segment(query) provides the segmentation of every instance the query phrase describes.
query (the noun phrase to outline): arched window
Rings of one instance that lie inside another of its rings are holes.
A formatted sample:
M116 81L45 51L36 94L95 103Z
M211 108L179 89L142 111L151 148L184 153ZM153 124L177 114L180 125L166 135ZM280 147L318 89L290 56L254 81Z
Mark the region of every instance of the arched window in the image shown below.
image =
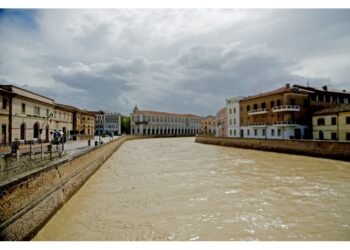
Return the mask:
M33 133L33 138L39 138L39 123L38 122L34 124Z
M26 124L24 123L22 123L20 129L20 140L25 140L26 138Z

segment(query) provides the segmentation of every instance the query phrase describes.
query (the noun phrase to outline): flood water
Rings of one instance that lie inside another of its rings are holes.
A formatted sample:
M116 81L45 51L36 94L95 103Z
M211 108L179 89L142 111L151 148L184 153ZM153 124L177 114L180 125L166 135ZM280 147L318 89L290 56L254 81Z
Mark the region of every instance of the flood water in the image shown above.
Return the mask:
M332 160L268 152L218 146L195 143L193 138L171 138L169 139L151 139L128 141L102 166L36 236L33 240L350 240L350 163Z

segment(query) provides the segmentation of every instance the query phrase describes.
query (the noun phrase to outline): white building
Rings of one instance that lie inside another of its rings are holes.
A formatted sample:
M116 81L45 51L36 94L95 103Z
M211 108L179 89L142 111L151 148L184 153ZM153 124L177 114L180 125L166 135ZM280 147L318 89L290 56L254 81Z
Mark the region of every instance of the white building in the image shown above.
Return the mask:
M121 133L121 114L119 113L107 111L98 111L100 112L95 112L96 118L96 134L99 135L120 135Z
M240 137L240 107L239 100L241 99L234 97L236 98L227 99L226 102L226 109L227 115L226 113L227 120L226 124L227 124L226 136L229 137Z
M131 115L131 134L144 135L194 135L200 131L202 118L198 116L191 114L180 114L163 112L153 111L139 110L136 106Z

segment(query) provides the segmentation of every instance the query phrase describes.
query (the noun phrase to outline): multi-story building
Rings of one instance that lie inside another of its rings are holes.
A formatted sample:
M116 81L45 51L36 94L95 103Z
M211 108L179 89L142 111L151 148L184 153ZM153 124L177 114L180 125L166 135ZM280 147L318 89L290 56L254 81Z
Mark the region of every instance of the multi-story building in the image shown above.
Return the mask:
M0 88L0 103L1 107L0 112L0 122L1 128L0 126L1 132L1 145L5 145L9 143L9 125L11 122L11 120L9 120L10 107L12 102L12 93L4 89Z
M191 114L180 114L164 112L153 111L139 110L136 106L131 115L131 120L130 124L131 128L131 134L146 135L193 135L199 132L201 124L201 117Z
M268 92L243 98L240 101L240 124L241 126L240 137L249 138L287 139L298 139L305 138L309 132L308 127L308 117L309 97L308 92L291 86L287 83L284 87Z
M232 98L226 100L226 118L227 116L226 125L227 123L226 136L229 137L240 137L240 106L239 102L240 98Z
M0 88L12 93L12 97L9 102L9 123L8 125L9 129L8 138L10 143L18 140L22 142L31 141L35 142L40 140L47 141L50 139L50 130L53 125L53 120L51 118L54 111L55 104L53 99L41 95L12 85L0 85Z
M215 135L216 123L216 117L214 116L207 116L201 120L201 127L200 132L203 134Z
M54 122L52 127L51 128L51 129L61 132L64 140L65 141L72 139L73 131L73 116L75 109L72 107L66 105L60 104L56 104L54 108L54 113L52 118Z
M97 111L99 112L95 112L96 118L96 135L120 135L121 133L121 114L119 113L107 111Z
M216 116L216 134L214 134L218 137L225 137L227 134L227 123L226 125L227 120L226 111L226 107L222 107L217 113Z
M324 109L319 111L315 112L312 119L313 121L313 139L318 140L325 140L346 141L350 141L350 105L349 104L340 106L337 107Z
M324 86L321 88L307 87L299 85L293 85L287 84L283 87L269 92L243 98L240 102L240 109L241 115L240 119L241 125L241 129L240 136L247 138L289 139L311 139L312 135L311 131L312 125L312 114L318 110L344 103L348 103L350 99L350 94L346 91L331 90Z

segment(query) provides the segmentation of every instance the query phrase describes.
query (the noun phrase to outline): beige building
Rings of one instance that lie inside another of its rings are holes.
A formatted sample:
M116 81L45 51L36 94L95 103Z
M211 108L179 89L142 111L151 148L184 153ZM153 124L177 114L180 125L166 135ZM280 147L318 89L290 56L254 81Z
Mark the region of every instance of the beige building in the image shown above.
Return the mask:
M73 127L73 114L75 109L66 105L58 104L56 104L54 108L53 123L53 125L51 129L61 132L65 141L70 140L72 139Z
M350 105L343 105L337 107L325 109L314 113L312 120L313 126L312 124L313 130L313 140L328 140L341 141L345 141L350 142Z
M12 101L12 93L3 89L0 88L0 103L1 107L0 112L0 120L1 140L0 144L5 145L9 143L9 128L10 120L9 122L10 105Z
M208 116L201 120L201 127L200 132L203 134L215 135L216 123L216 117L214 116Z
M9 129L9 142L20 140L23 143L28 141L37 142L41 140L46 141L50 140L50 131L55 122L51 119L53 115L55 104L53 99L41 95L12 85L0 85L0 88L4 89L13 95L9 104L9 122L10 120Z
M164 112L153 111L139 110L136 106L131 115L131 134L144 135L194 135L200 131L201 123L201 117L191 114L180 114Z

